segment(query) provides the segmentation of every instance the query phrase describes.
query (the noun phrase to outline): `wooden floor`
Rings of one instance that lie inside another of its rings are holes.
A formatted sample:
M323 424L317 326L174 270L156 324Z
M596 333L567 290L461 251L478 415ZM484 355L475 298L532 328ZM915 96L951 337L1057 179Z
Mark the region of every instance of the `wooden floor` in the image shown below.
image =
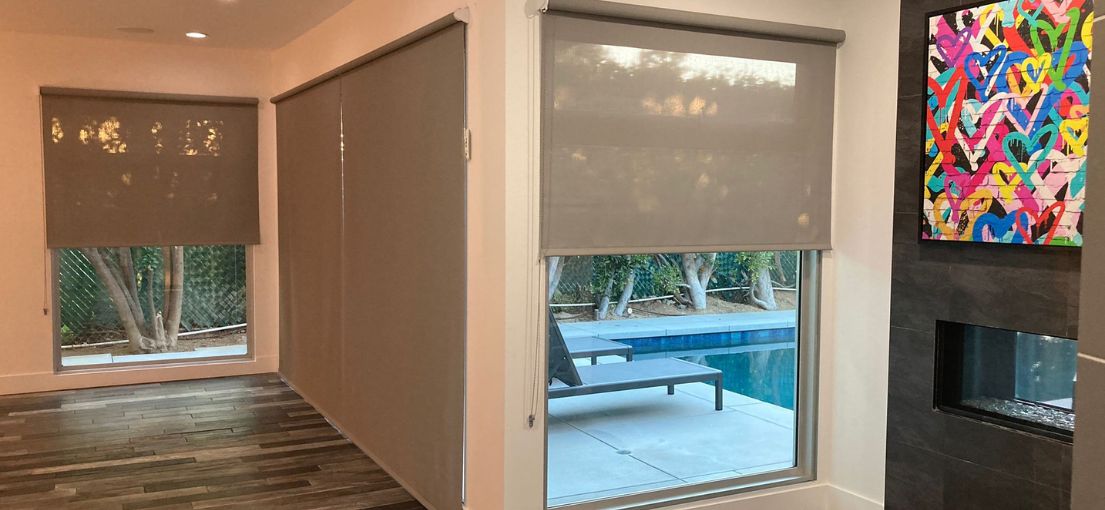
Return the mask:
M378 466L341 435L275 375L264 375L0 397L0 509L9 510L24 508L47 509L199 509L216 508L413 510L423 508Z

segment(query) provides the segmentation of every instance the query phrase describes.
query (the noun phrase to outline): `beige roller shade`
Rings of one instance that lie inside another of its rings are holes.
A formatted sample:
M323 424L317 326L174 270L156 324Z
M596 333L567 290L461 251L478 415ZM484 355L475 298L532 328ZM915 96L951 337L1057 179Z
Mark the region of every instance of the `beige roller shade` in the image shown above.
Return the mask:
M259 243L257 166L258 114L256 99L181 96L44 88L42 92L43 136L47 241L50 248L235 244Z
M465 25L458 23L370 62L342 76L345 218L343 288L345 346L342 358L347 416L345 425L374 458L430 506L439 510L461 509L466 296L465 163L462 140L465 116Z
M742 36L727 32L554 13L543 18L543 96L542 245L545 255L563 255L830 248L830 230L835 44Z
M341 335L341 275L342 195L340 81L335 79L317 85L277 104L278 192L280 289L280 371L307 399L339 421L343 418L342 405L341 355L343 347Z

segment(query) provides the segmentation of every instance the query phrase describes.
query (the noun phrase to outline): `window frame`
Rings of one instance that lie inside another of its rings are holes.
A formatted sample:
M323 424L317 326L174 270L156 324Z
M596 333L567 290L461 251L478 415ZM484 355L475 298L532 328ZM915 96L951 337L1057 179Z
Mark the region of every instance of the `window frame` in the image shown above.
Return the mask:
M60 269L59 249L47 249L50 262L49 278L50 282L50 308L52 335L53 340L52 345L55 374L67 374L87 372L98 372L116 370L125 370L137 368L157 368L187 365L201 365L228 362L255 361L254 326L254 277L252 269L255 245L244 244L246 252L245 260L246 290L246 353L241 355L230 355L192 358L94 364L75 366L63 366L60 303L61 298L59 273Z
M817 480L817 445L819 378L819 344L821 289L821 250L805 250L800 252L800 281L798 301L797 378L795 418L795 466L789 469L702 483L679 486L556 506L548 506L548 402L547 385L543 391L544 401L543 509L573 510L651 509L809 482ZM541 335L541 345L544 353L548 348L547 335ZM541 370L542 380L548 381L547 362ZM547 259L542 257L540 266L547 275ZM549 305L542 299L543 306Z

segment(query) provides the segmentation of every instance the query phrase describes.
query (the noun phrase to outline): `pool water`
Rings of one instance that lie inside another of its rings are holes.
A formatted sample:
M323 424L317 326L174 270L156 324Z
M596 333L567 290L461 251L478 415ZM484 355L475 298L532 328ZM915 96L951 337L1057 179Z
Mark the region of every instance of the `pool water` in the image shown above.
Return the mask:
M617 340L633 346L635 358L641 359L673 357L715 368L723 372L723 385L724 389L793 410L795 406L797 352L795 327L739 332L728 332L626 339Z
M680 357L685 360L705 365L722 371L724 389L793 410L795 403L796 369L796 348L790 347L777 349L713 355Z

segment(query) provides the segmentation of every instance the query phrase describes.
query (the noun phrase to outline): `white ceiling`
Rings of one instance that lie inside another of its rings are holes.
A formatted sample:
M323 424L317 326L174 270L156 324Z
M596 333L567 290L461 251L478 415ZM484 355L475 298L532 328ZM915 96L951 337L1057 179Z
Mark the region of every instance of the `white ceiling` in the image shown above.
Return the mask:
M10 31L72 35L162 43L202 45L229 48L272 49L282 46L349 4L353 0L0 0L0 31ZM126 33L116 30L120 27L142 27L153 29L154 33ZM185 38L184 32L199 31L209 34L209 38L198 41Z

